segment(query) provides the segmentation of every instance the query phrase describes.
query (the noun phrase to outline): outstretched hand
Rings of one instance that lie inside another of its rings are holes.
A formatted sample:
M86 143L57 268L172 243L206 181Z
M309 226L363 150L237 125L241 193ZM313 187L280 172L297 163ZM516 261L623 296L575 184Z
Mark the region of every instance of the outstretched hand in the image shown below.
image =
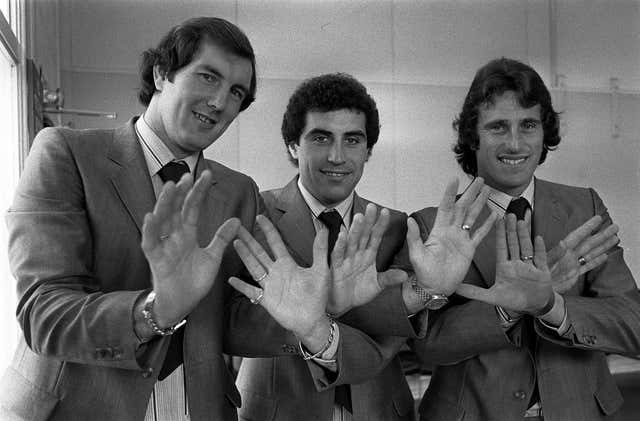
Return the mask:
M488 289L468 284L460 284L455 292L467 298L481 301L520 313L538 316L545 312L553 301L554 294L550 272L547 265L547 257L543 239L539 235L535 239L535 248L532 244L528 229L529 210L524 221L516 221L515 214L507 214L504 219L499 219L496 223L496 276L494 284Z
M389 211L383 208L378 215L376 205L369 203L364 214L355 214L348 233L342 228L331 255L331 286L327 308L327 312L334 316L339 316L353 308L366 304L377 296L386 287L402 283L407 277L403 271L393 270L378 274L376 267L376 258L379 246L389 223Z
M239 220L235 218L230 219L220 226L207 248L200 248L197 242L197 225L201 205L211 183L211 173L205 170L195 183L191 174L184 175L178 183L169 182L164 185L152 213L145 215L142 233L142 249L149 263L152 275L153 288L156 295L154 310L157 322L162 327L170 326L184 318L210 290L215 280L226 247L233 239L240 224Z
M407 243L411 262L420 286L431 292L448 295L454 292L465 276L472 260L477 246L491 228L496 215L492 213L478 228L471 232L473 226L489 195L489 188L485 186L482 178L476 178L463 195L456 201L458 182L457 178L448 184L438 209L434 225L426 241L422 243L417 223L410 217L408 221Z
M618 226L614 224L608 226L597 233L592 233L602 224L602 218L597 214L572 232L547 254L547 258L551 272L554 290L559 293L564 293L574 285L580 276L604 263L608 257L606 252L616 245L620 241L617 236Z
M308 268L299 267L290 255L276 228L266 217L259 215L256 220L264 234L274 257L273 259L243 226L238 229L238 238L232 243L251 275L261 287L255 287L235 277L228 279L231 285L250 299L252 303L261 305L281 326L293 333L312 349L315 338L319 342L326 341L328 318L325 313L329 291L329 270L327 262L327 248L328 229L322 228L317 232L313 245L313 265Z

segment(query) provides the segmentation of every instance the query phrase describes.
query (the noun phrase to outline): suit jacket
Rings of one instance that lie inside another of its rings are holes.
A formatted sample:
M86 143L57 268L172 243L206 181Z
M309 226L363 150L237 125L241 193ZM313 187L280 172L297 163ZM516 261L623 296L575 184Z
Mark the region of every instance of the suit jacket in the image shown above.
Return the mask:
M609 254L606 263L580 277L575 285L564 294L570 328L562 336L527 316L505 334L494 307L480 302L453 297L451 305L431 315L428 337L412 344L415 352L426 362L437 365L420 407L421 417L431 420L522 420L537 381L545 421L595 420L612 419L622 403L622 398L608 369L605 352L640 355L640 296L634 280L623 259L623 250L616 246ZM606 208L594 189L571 187L536 179L532 230L535 235L542 235L548 251L570 232L596 214L603 215L603 227L612 223ZM493 284L495 275L495 232L490 232L478 248L464 282L487 287ZM425 239L433 223L436 209L430 208L414 213ZM481 221L489 215L489 210L484 208Z
M341 384L350 384L354 420L412 420L414 408L413 399L395 354L406 338L387 336L370 337L357 327L382 333L417 337L404 309L400 288L391 288L367 305L351 311L339 320L340 340L337 355L338 372L334 375L313 362L305 362L298 354L295 339L282 345L292 352L289 357L244 359L239 372L237 384L242 396L243 404L239 412L240 420L331 420L334 406L334 386ZM283 188L263 193L268 215L279 231L297 263L303 266L312 265L312 245L315 234L311 213L300 193L295 178ZM391 224L382 241L377 257L378 271L386 270L403 244L406 231L406 214L391 210ZM241 319L262 329L268 329L275 323L264 314L255 318L245 317ZM356 195L353 207L353 213L363 213L368 202Z
M154 208L155 197L147 166L135 132L133 119L124 126L111 130L72 130L59 128L45 129L36 137L18 186L14 202L7 216L10 264L17 281L19 302L16 314L24 334L11 365L0 383L0 404L4 415L27 420L142 420L170 339L157 337L141 347L133 328L133 307L139 296L151 288L149 267L140 247L143 216ZM240 397L222 358L222 332L224 324L224 295L228 293L226 279L242 266L230 247L214 287L188 317L184 340L184 358L187 395L192 419L235 419ZM201 212L198 240L201 246L208 244L218 227L229 217L237 217L251 229L261 201L257 187L249 177L201 157L197 163L196 176L207 168L213 172L213 180Z

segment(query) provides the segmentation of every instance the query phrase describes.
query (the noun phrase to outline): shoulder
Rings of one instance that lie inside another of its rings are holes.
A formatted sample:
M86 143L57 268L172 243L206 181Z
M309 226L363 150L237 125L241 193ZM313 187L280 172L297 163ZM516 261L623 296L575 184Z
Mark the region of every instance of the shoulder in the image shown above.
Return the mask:
M222 183L244 191L245 189L259 191L255 182L250 176L228 167L216 161L205 159L207 166L212 173L214 181Z
M536 179L536 198L549 196L555 201L566 208L594 209L594 210L603 206L602 200L596 191L590 187L573 186L539 179Z
M369 203L373 204L377 207L379 211L384 208L388 209L390 216L390 227L398 226L402 226L406 227L407 213L388 207L384 206L380 204L359 196L356 196L356 200L360 200L364 202L364 206L368 205Z

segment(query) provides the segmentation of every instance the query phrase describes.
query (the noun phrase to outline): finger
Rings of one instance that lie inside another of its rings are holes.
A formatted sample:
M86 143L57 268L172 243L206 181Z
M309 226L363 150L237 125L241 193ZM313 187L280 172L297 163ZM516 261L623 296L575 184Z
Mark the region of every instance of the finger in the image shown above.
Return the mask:
M251 252L247 245L241 240L237 239L232 243L235 249L248 271L257 283L258 283L262 286L265 281L265 272L268 276L268 271Z
M273 265L273 261L270 256L267 252L257 240L242 226L240 226L237 231L237 237L241 240L245 247L247 247L249 251L259 262L267 271L270 270L271 266Z
M277 259L282 257L289 256L289 254L284 243L281 238L279 233L270 220L263 215L257 215L256 220L265 235L270 248L276 258Z
M567 252L566 239L559 242L552 250L547 253L547 260L550 267L554 267L560 260L565 254Z
M517 233L520 249L521 259L525 260L527 264L528 263L532 264L534 263L532 258L534 254L533 251L533 246L527 223L525 218L525 220L517 221Z
M454 213L457 191L459 182L457 177L449 182L446 187L443 196L439 205L434 223L435 226L443 225L450 225L454 217Z
M469 207L466 215L464 218L464 224L472 227L481 211L485 205L490 193L490 188L486 185L481 188L479 194L475 198L472 203Z
M318 269L324 270L328 270L327 254L328 256L328 229L324 227L317 231L313 244L313 266Z
M590 236L597 228L601 224L602 220L601 216L597 215L587 221L579 227L567 235L564 240L565 244L568 249L574 249L582 242Z
M509 259L514 260L520 260L520 246L517 231L517 220L515 215L511 213L505 214L506 235L507 243L509 254Z
M143 250L147 255L153 251L161 242L161 238L162 233L160 229L160 224L159 224L155 215L151 213L147 213L144 217L143 221L142 234L141 246Z
M496 305L496 299L495 294L491 290L479 287L478 286L464 283L461 283L457 288L455 292L459 295L466 298L483 302L488 303L486 304Z
M376 254L383 237L388 227L390 219L390 214L388 209L383 208L380 213L376 222L371 231L369 242L367 246L367 250Z
M241 225L239 218L230 218L223 223L217 230L213 238L204 250L212 259L215 265L219 265L226 249L236 236L238 230Z
M489 217L485 219L481 226L476 229L473 233L471 239L472 243L476 246L483 240L486 235L490 232L494 225L496 220L499 218L496 212L492 211Z
M407 230L406 239L407 245L409 249L409 254L412 260L420 256L423 248L423 244L421 240L420 231L417 223L411 216L407 220Z
M606 262L608 255L605 253L587 261L586 265L579 266L578 275L582 275Z
M184 222L189 225L196 226L198 221L201 205L211 184L212 176L210 170L205 170L197 180L187 194L183 205L181 214Z
M331 263L333 267L340 267L343 263L345 258L345 254L347 242L347 234L346 230L343 225L341 228L332 252L331 255Z
M378 278L380 282L380 287L383 289L397 285L399 285L407 281L408 277L407 273L405 271L397 269L390 269L386 271L379 274Z
M377 221L378 217L377 207L373 203L369 203L366 208L365 215L365 222L363 231L359 242L358 249L362 250L366 249L374 226Z
M537 235L534 240L534 262L537 269L544 270L548 270L547 262L546 249L542 236Z
M497 263L506 262L508 259L508 250L506 236L506 231L504 218L497 218L495 223L496 229L496 259Z
M457 226L461 226L465 220L469 207L473 204L475 200L482 190L482 188L484 185L484 180L480 177L476 177L460 198L456 201L455 206L455 214L453 223ZM470 226L473 224L469 224Z
M230 277L228 281L231 286L251 300L254 300L260 296L260 294L264 294L264 290L251 285L236 277ZM265 300L263 299L259 303L261 306Z
M583 241L578 247L575 254L588 258L592 258L607 251L618 243L619 240L617 236L618 226L613 224Z
M361 213L357 213L353 218L349 231L347 241L347 249L346 258L353 257L357 251L361 236L362 236L365 230L365 217Z

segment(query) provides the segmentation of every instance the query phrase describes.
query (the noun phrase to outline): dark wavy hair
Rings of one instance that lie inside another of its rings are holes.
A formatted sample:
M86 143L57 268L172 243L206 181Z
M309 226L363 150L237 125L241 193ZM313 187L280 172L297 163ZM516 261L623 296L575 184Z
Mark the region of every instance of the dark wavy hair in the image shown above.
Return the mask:
M556 149L561 139L559 132L559 114L553 108L550 94L538 73L528 65L505 57L491 61L477 71L466 97L460 115L453 121L453 128L458 132L457 142L453 148L458 162L465 173L475 176L477 172L476 150L479 144L479 138L477 125L480 107L486 104L493 104L496 98L507 91L514 91L519 105L525 108L529 108L539 104L541 109L541 117L543 128L543 149L540 157L539 165L545 161L548 151Z
M172 81L175 72L189 64L199 49L203 41L211 42L228 52L251 61L252 69L252 75L248 94L241 104L240 111L244 110L255 100L256 84L255 54L248 38L237 26L223 19L215 17L196 17L188 20L172 28L162 39L156 48L147 49L143 54L140 68L141 86L138 93L138 98L143 105L147 106L156 90L153 75L153 68L157 65L162 73L167 75L168 80Z
M298 144L306 123L307 112L327 112L345 109L356 110L364 113L366 120L365 125L367 140L367 148L370 154L373 147L378 139L380 127L378 110L375 101L368 93L364 85L349 74L339 73L321 75L305 80L295 91L289 100L282 122L281 131L286 148L292 144ZM298 162L287 153L291 161L297 166Z

